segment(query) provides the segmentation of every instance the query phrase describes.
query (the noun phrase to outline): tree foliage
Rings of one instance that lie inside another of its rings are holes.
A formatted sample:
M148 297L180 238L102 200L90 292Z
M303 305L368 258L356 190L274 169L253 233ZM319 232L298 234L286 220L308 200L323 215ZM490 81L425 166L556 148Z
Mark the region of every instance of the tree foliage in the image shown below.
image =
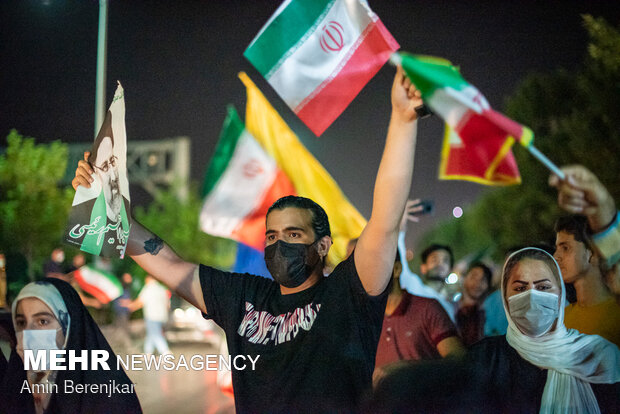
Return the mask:
M603 19L584 15L584 24L590 38L587 55L581 68L573 74L562 69L550 74L532 74L523 81L516 92L507 102L506 111L507 115L532 129L535 134L534 145L557 165L582 164L592 170L608 188L617 201L620 197L620 182L617 178L620 170L620 71L620 32ZM510 247L554 240L553 225L555 219L563 213L556 205L556 191L547 185L549 171L524 149L516 146L514 151L522 177L522 184L518 186L487 190L476 203L469 208L463 218L442 223L424 236L422 246L434 240L452 245L457 257L491 247L494 258L500 260Z
M198 192L195 185L185 202L178 198L172 189L163 191L155 199L147 208L138 207L134 209L134 215L137 220L164 240L184 259L194 263L200 263L223 269L230 268L234 262L236 250L236 243L230 240L212 236L205 233L199 228L199 216L202 206L202 200L197 196ZM134 268L134 273L141 272Z
M60 188L59 183L65 172L67 161L67 146L59 141L48 144L36 144L34 138L21 136L17 131L12 130L7 138L8 145L5 153L0 155L0 250L9 253L22 253L30 265L31 278L36 270L40 270L41 265L53 249L60 245L71 204L73 193L69 188Z

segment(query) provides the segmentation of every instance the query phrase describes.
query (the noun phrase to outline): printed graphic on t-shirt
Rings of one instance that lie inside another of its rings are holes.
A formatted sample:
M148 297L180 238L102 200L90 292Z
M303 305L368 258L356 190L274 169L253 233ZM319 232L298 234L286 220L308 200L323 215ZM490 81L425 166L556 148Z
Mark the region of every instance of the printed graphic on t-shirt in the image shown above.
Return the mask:
M312 303L281 315L275 316L266 311L255 311L253 303L245 302L245 315L238 329L238 334L243 337L247 337L250 343L266 345L272 343L275 345L290 341L295 338L301 329L309 332L319 312L321 305Z

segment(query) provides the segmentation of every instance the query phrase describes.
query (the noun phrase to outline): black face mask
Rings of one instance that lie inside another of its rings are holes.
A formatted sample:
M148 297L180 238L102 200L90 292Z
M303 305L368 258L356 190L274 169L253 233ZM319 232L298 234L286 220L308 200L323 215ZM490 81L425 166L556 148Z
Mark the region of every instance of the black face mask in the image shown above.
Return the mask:
M281 285L288 288L294 288L299 286L306 281L316 267L320 260L317 249L313 246L318 242L318 240L308 245L299 243L289 243L279 240L277 242L265 248L265 262L268 269L276 282Z

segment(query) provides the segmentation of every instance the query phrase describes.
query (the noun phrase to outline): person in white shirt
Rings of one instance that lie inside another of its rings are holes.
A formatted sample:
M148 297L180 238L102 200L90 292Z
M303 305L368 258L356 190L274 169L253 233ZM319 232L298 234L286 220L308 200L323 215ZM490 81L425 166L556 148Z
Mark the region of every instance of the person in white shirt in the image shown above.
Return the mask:
M167 322L170 303L170 292L160 284L152 276L147 275L145 279L145 284L136 299L127 305L131 313L143 307L143 309L146 331L146 336L144 346L144 352L147 354L153 354L154 350L163 355L171 353L167 342L163 334L163 325Z

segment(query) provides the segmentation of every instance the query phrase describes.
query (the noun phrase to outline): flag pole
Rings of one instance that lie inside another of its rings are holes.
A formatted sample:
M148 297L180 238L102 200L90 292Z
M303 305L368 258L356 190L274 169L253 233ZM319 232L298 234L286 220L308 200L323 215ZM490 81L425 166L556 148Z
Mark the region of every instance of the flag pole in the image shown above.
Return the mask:
M528 151L544 165L554 174L557 175L560 180L565 180L566 178L565 174L550 160L534 146L530 144L526 147Z
M392 65L396 67L400 65L402 61L402 56L397 52L395 52L390 56L389 61Z

